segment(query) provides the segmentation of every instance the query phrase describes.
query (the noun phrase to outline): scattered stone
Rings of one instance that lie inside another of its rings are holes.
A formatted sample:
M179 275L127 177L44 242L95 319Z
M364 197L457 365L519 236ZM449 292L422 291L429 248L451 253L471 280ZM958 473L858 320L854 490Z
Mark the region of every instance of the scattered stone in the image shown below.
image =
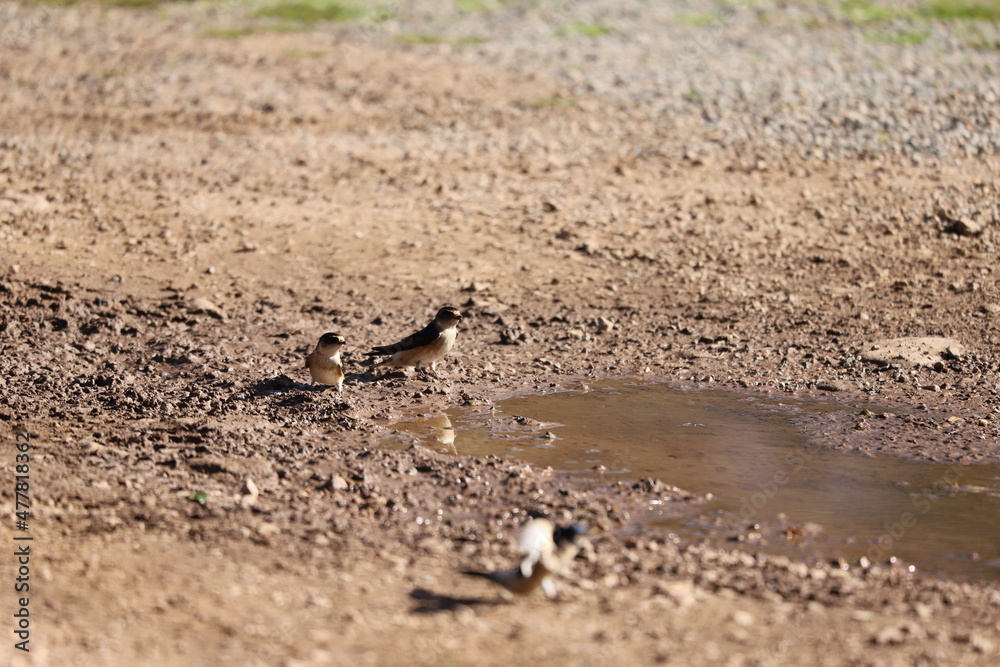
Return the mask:
M698 599L698 593L693 581L689 580L680 580L676 581L658 582L654 587L654 593L665 595L676 603L678 607L683 609L694 605Z
M26 212L41 213L48 212L51 208L51 204L43 195L22 194L6 193L0 196L0 211L6 211L11 213L16 216L23 216Z
M501 331L500 336L500 343L504 345L521 345L531 341L530 337L520 328L511 327Z
M960 342L950 338L938 337L907 337L879 341L866 345L860 356L863 361L879 364L885 366L895 363L905 362L910 365L932 368L943 359L960 358L966 353Z
M983 225L968 216L956 215L943 209L938 209L937 214L938 218L946 224L945 231L962 236L977 236L981 234L983 230Z
M990 654L994 653L996 647L994 642L977 631L962 631L952 634L952 642L970 645L976 653L985 654Z
M985 655L995 654L996 649L996 645L994 641L977 632L973 632L970 638L970 644L975 652Z
M945 359L956 360L961 360L965 353L963 348L959 346L951 345L947 347L942 355Z
M194 299L189 303L188 310L193 314L207 314L217 319L225 321L227 317L224 311L212 302L204 298L200 297Z
M816 386L817 389L823 391L829 391L833 392L848 391L854 389L854 385L850 382L837 380L833 380L829 381L820 381Z
M257 526L257 533L264 537L268 537L276 535L281 532L281 528L273 523L263 522Z
M888 626L875 634L872 639L872 643L881 646L902 644L906 639L906 634L902 628L894 626Z
M259 496L259 490L257 486L251 478L247 477L241 490L242 496L239 502L244 507L251 507L256 504Z
M927 604L916 602L913 606L913 611L918 618L923 621L929 621L933 615L933 609Z
M259 495L259 490L257 486L252 479L253 478L246 478L241 492L245 495L250 495L255 496Z

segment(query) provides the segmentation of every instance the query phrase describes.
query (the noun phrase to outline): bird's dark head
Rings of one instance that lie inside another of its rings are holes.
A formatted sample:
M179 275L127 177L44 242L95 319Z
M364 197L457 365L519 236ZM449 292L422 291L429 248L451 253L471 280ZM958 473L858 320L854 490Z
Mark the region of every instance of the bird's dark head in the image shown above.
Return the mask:
M319 345L321 349L339 348L341 346L345 344L345 339L342 335L335 333L325 333L320 337Z
M440 309L435 317L435 321L440 325L444 327L450 327L462 320L462 314L457 308L448 306Z
M573 542L587 532L587 526L581 522L566 526L557 526L553 533L553 540L557 545L566 542Z

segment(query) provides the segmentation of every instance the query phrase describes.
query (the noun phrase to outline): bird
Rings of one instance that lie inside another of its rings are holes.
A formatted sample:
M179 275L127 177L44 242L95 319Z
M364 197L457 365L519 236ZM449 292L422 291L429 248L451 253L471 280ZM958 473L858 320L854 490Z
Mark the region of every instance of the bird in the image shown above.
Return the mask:
M486 572L467 570L462 571L464 575L486 578L517 595L527 595L540 586L549 599L556 599L556 593L553 578L573 560L584 543L586 527L582 522L559 528L548 519L537 518L529 521L519 531L518 544L522 552L526 554L519 567L508 571Z
M326 333L321 336L314 351L306 357L305 365L309 370L314 381L320 384L331 386L336 386L338 393L342 393L343 382L345 377L340 352L345 342L345 338L338 333Z
M449 353L455 342L457 334L457 325L462 319L462 315L457 308L447 306L440 309L432 322L419 331L391 345L373 347L367 356L390 356L385 360L377 363L376 366L415 366L419 371L429 366L431 374L438 377L435 367L436 362Z

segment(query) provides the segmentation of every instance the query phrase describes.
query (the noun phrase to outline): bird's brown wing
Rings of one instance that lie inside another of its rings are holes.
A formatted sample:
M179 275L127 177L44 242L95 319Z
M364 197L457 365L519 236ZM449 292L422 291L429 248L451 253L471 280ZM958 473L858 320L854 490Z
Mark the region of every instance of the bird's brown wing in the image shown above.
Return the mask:
M439 337L440 333L437 329L434 322L432 322L424 328L417 332L392 345L373 347L371 351L367 353L368 356L387 355L392 355L402 351L409 350L427 345L432 343Z

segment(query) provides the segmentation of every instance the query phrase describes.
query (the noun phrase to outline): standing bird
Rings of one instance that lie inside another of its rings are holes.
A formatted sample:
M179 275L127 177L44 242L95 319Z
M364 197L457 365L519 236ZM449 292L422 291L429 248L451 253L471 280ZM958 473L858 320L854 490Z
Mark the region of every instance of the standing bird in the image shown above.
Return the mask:
M324 333L320 339L314 351L307 356L305 365L309 370L314 381L320 384L331 386L336 386L338 393L342 393L342 387L345 376L341 359L341 349L345 342L344 336L334 333Z
M460 311L453 307L443 307L438 312L434 320L421 330L392 345L373 347L367 356L386 356L391 355L389 359L379 362L375 366L415 366L419 371L429 365L431 373L437 378L435 363L447 355L454 345L457 334L457 324L463 319Z
M550 599L556 599L556 590L552 579L574 559L585 539L586 525L579 523L564 527L556 527L550 520L539 518L530 521L521 528L518 537L518 544L522 552L526 554L517 570L491 572L463 571L463 574L486 578L496 583L512 593L526 595L540 586Z

